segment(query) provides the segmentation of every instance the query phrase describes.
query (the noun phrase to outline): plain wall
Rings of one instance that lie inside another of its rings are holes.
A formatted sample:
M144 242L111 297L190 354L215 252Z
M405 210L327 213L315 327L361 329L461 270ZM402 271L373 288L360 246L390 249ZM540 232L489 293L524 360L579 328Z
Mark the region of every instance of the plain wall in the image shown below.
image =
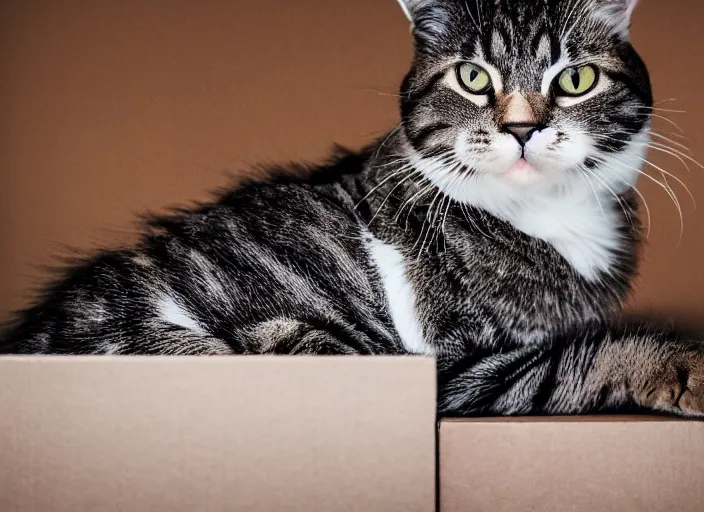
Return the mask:
M82 250L131 240L136 213L208 198L208 191L229 181L225 173L243 173L252 163L322 158L335 141L355 148L393 127L398 121L395 93L412 55L408 25L395 0L258 0L118 0L101 2L88 0L5 0L0 3L0 292L0 318L26 303L48 274L40 268L66 252L66 246ZM687 114L657 111L683 127L687 141L670 134L678 129L658 118L657 131L692 148L697 157L704 158L704 102L700 101L704 70L701 64L704 3L699 0L642 1L634 20L633 41L651 69L659 109L687 110ZM680 320L695 321L704 313L704 272L699 247L704 220L680 185L669 179L683 207L684 231L680 242L680 218L668 195L655 183L643 180L640 186L650 208L652 227L633 303L638 310L655 311ZM693 165L691 174L673 157L653 151L652 162L683 180L698 200L704 197L704 171Z

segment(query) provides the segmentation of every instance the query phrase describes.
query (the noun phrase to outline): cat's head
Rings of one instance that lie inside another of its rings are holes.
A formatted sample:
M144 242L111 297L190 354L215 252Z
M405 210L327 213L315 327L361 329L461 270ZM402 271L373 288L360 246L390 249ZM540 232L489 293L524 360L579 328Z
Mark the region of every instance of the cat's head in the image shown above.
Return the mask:
M530 195L602 191L621 193L634 184L643 160L650 123L652 96L647 69L629 42L630 16L638 0L398 0L411 21L415 47L414 63L401 89L402 127L411 146L415 167L453 199L492 209L500 196L512 201Z

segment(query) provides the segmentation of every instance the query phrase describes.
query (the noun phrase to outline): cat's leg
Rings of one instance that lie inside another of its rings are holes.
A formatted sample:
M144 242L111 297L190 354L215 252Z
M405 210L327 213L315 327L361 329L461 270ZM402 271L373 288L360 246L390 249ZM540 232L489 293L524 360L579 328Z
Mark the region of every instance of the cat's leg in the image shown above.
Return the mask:
M654 411L686 416L704 416L704 343L680 339L676 335L642 330L628 333L605 329L601 332L591 331L565 341L557 340L548 347L537 346L479 358L470 358L440 369L439 413L443 415L475 415L490 414L513 415L548 414L581 414L624 411Z
M235 346L209 334L188 329L165 325L143 325L135 332L134 322L128 328L121 325L91 337L69 334L53 338L50 344L45 342L48 337L45 331L39 331L16 346L8 346L6 352L12 354L34 353L84 355L168 355L172 356L209 355L231 355L238 352Z
M99 344L95 345L92 354L101 355L125 355L129 354L152 355L185 356L214 356L231 355L238 353L231 345L220 339L202 332L195 332L188 329L168 328L156 329L150 334L141 339L124 340L119 338L113 341L109 339L102 340Z
M331 322L322 326L315 326L308 322L291 319L278 319L259 324L251 333L254 343L260 347L259 351L263 354L296 355L358 355L371 354L372 352L364 336L350 329L342 327Z

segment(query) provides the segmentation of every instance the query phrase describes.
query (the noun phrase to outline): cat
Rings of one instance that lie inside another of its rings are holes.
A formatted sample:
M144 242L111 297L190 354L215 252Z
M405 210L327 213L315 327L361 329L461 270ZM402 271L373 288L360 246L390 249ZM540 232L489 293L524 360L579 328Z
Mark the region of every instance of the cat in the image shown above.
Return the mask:
M576 414L622 411L650 411L687 416L704 416L704 342L657 327L621 325L618 318L636 272L642 229L637 217L636 183L649 141L653 101L648 71L629 41L630 18L637 0L398 0L411 23L414 52L412 65L400 88L400 125L359 152L338 148L329 162L318 166L289 165L271 170L271 179L240 185L206 204L148 220L142 240L134 246L100 253L71 266L32 307L18 314L0 349L5 354L157 354L180 355L280 354L435 356L438 369L438 412L442 416Z

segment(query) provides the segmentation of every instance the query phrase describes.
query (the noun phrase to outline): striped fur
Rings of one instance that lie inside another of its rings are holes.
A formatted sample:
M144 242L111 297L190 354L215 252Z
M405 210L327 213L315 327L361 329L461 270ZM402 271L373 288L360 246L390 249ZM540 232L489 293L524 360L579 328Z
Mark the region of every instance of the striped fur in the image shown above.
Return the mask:
M270 181L242 185L201 206L148 221L141 243L74 263L31 308L21 312L0 345L2 353L113 354L433 354L439 362L439 412L444 415L505 414L573 414L606 411L654 410L683 415L704 414L704 345L696 338L642 325L626 326L617 321L636 272L640 233L634 191L648 137L652 99L647 70L627 39L634 0L400 0L413 26L415 60L401 87L401 123L386 136L358 152L340 150L329 163L315 167L289 166L273 170ZM599 70L595 87L581 98L556 94L556 81L565 68L589 64ZM485 69L493 85L482 94L474 94L462 83L456 67L468 62ZM511 132L512 125L536 127L524 141Z

